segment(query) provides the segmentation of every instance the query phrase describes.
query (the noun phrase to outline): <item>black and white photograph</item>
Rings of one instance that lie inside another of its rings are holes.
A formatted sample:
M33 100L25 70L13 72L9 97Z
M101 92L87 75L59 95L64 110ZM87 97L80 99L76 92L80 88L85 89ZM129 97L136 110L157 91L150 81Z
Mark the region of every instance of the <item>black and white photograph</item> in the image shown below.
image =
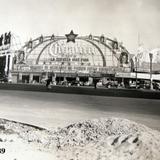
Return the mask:
M0 0L0 160L160 160L160 0Z

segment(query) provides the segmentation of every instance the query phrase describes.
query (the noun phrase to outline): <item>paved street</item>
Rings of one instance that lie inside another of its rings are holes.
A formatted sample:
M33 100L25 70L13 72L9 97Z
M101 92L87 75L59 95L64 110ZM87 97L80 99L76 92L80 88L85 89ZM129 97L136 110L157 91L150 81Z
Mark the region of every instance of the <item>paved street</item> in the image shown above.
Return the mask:
M148 99L127 98L113 97L94 96L84 95L66 94L58 93L40 92L22 91L18 91L0 90L0 118L4 118L17 121L28 123L51 129L55 127L68 125L72 122L75 122L80 120L110 116L126 118L146 125L152 128L160 130L160 100Z

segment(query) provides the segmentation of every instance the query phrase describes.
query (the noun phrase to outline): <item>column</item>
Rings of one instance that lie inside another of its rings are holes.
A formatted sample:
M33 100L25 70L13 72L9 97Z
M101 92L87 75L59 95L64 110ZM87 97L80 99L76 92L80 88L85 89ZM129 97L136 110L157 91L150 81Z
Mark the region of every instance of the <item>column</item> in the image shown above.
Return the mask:
M52 81L56 81L56 73L54 73L52 77Z
M29 76L29 83L32 83L33 79L33 75L32 72Z
M76 80L77 81L81 80L80 79L77 75Z
M6 55L6 59L5 70L5 74L7 74L8 68L8 55Z
M18 73L18 81L21 82L22 82L22 73Z
M13 55L11 53L10 58L9 71L12 71L13 65Z
M93 83L93 78L91 77L90 76L88 80L90 85L91 84Z

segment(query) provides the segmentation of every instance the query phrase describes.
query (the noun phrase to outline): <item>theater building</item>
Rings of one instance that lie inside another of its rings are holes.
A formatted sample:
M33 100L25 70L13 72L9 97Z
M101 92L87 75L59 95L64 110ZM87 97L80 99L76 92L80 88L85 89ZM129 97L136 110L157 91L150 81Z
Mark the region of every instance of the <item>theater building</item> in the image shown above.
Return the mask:
M31 39L20 49L15 51L12 55L13 59L12 60L13 63L12 68L12 83L42 83L49 78L58 83L65 81L71 82L77 80L79 81L92 83L94 79L102 79L103 81L110 80L115 80L119 82L119 83L124 82L127 86L131 82L137 80L149 80L152 78L154 80L160 81L160 74L156 71L160 72L160 68L155 67L158 63L154 64L152 69L158 73L157 75L153 73L151 78L150 70L150 62L147 63L146 67L138 65L135 61L135 56L129 53L125 47L120 43L117 40L108 38L103 35L99 36L89 35L85 36L81 36L71 31L70 33L63 36L55 36L57 35L45 36L41 35L41 36L35 39Z
M117 42L117 40L113 40L104 36L105 35L97 36L89 35L85 36L81 36L71 31L70 33L63 36L57 36L53 35L49 36L44 36L42 35L39 37L26 43L21 49L16 51L13 60L12 78L12 82L17 83L34 83L32 82L41 83L45 79L52 78L52 81L57 81L57 82L65 80L70 81L78 80L81 81L93 81L93 78L115 78L116 73L123 72L131 72L134 68L132 60L132 56L122 44Z

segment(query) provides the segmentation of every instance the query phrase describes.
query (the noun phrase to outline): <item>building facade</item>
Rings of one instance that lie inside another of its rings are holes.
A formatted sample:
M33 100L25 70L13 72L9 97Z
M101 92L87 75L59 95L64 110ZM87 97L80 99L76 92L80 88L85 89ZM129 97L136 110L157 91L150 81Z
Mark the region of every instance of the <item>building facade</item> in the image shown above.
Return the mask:
M4 79L4 81L11 78L12 65L13 53L11 46L11 32L7 32L9 33L2 34L0 37L0 81L3 81Z
M83 81L91 80L95 77L112 77L118 72L130 72L133 68L133 64L131 61L131 55L123 45L114 40L110 39L103 36L104 35L98 36L89 35L87 36L80 36L71 31L70 33L63 36L57 36L53 35L49 36L41 36L37 38L26 43L21 49L16 51L13 60L12 81L16 83L18 82L27 83L33 83L31 82L41 83L45 79L50 78L54 81L64 81L62 80L72 81L77 79Z

